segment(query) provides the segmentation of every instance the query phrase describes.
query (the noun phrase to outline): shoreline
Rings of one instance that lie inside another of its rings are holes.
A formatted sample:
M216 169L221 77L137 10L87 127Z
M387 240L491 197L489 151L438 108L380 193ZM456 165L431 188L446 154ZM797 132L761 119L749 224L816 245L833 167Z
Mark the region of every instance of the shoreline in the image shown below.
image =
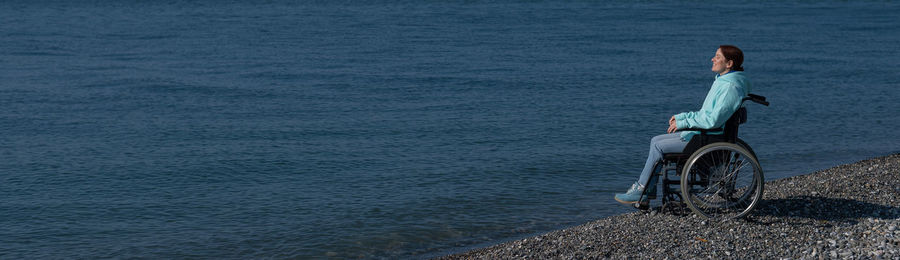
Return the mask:
M591 258L679 259L684 258L766 258L813 259L844 258L900 259L900 153L837 166L811 173L766 182L764 200L746 220L732 220L716 223L694 216L688 208L685 215L676 215L672 212L640 211L608 217L565 229L452 255L442 256L436 259Z

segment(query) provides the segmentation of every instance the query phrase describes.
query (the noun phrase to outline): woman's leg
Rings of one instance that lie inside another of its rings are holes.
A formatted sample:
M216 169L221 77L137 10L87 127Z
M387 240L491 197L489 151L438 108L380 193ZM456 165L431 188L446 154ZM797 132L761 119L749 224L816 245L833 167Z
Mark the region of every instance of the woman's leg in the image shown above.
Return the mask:
M659 135L651 139L650 149L647 160L638 181L638 185L645 185L654 171L654 167L657 162L661 160L664 153L679 153L686 147L687 142L681 140L680 133L672 133L668 134Z
M646 163L637 183L635 183L625 194L616 194L616 200L623 203L633 203L638 201L643 193L645 186L654 172L654 167L661 158L664 153L677 153L683 150L687 143L680 138L680 133L671 133L669 134L659 135L651 139L650 149ZM648 185L654 185L654 183Z

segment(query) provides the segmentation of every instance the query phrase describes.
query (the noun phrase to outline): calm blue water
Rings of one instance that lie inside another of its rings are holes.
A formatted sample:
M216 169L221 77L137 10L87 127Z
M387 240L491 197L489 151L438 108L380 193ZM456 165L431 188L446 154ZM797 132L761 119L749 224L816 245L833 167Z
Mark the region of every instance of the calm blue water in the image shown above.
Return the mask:
M0 258L358 258L416 258L451 253L634 210L611 199L634 181L646 157L649 138L664 132L671 114L698 109L713 79L709 60L720 43L742 46L755 93L769 97L772 107L752 106L741 136L755 148L770 180L900 151L900 48L900 2L701 3L693 1L626 2L332 1L175 1L77 1L0 4Z

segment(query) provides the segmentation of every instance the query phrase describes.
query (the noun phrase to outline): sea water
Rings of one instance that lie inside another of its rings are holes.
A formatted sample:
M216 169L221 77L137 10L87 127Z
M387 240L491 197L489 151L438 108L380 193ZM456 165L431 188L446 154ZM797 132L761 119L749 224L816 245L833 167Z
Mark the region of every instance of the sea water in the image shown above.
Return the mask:
M0 5L0 258L356 258L415 258L441 255L544 232L634 210L611 199L635 181L645 159L650 138L665 131L671 114L698 109L714 78L710 60L719 44L735 44L744 50L753 92L768 97L772 106L749 105L749 120L740 133L758 154L768 180L808 173L835 165L900 151L900 47L900 3L889 1L847 2L807 2L579 1L124 1L41 1Z

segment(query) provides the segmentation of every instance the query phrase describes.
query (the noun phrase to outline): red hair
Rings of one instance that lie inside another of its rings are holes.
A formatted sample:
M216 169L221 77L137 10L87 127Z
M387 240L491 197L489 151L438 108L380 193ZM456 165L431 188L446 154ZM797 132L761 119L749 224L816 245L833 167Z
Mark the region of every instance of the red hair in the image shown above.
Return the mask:
M734 62L731 70L736 71L743 71L742 63L744 58L743 53L738 47L731 45L720 45L719 48L726 60L730 60Z

